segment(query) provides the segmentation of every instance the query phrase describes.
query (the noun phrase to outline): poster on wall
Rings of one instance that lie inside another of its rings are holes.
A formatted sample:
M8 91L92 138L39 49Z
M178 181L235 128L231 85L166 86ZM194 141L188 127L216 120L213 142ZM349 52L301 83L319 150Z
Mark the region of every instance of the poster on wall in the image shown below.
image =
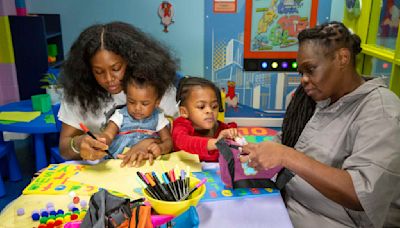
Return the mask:
M291 96L291 92L298 86L300 79L297 73L293 73L275 72L271 73L265 72L249 72L243 71L243 53L244 21L246 5L246 0L237 0L237 13L233 14L214 14L214 6L212 1L205 1L205 49L204 53L205 73L204 77L212 81L221 89L225 89L226 95L238 102L237 107L233 107L228 104L226 107L225 117L229 118L240 118L254 117L263 118L268 118L272 117L281 118Z
M216 13L236 13L237 7L237 0L213 0L213 12Z
M318 0L247 0L246 5L245 25L244 34L244 48L245 70L287 71L297 71L295 61L297 54L298 45L297 38L298 33L305 28L312 27L316 24L317 14Z
M225 116L228 122L227 118L232 118L241 126L239 119L252 118L262 119L281 118L292 96L293 91L296 89L300 82L300 78L297 72L261 71L244 71L244 33L246 10L246 4L250 1L246 0L237 0L237 12L233 14L222 14L214 13L214 1L204 1L204 7L205 11L204 18L204 77L212 81L221 89L225 89L226 95L232 96L238 103L237 108L231 107L227 104ZM322 10L318 17L325 19L330 17L330 10L326 10ZM330 9L331 1L326 0L323 7L326 8L328 4ZM284 4L288 0L279 0L275 5ZM273 126L261 122L259 126ZM281 123L274 126L281 126ZM251 122L254 127L255 122Z

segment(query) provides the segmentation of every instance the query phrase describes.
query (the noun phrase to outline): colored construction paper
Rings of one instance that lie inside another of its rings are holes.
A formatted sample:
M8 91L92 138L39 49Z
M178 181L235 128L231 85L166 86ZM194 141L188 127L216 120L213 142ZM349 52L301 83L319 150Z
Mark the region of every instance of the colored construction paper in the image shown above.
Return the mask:
M36 111L28 112L22 112L15 111L11 112L0 112L0 120L12 121L21 122L29 122L34 119L40 116L41 112Z

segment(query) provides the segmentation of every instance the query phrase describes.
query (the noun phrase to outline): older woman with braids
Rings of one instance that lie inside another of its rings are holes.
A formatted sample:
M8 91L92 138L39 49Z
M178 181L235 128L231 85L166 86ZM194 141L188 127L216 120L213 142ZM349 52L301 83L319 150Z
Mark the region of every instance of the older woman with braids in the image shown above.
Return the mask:
M257 169L267 169L277 166L283 166L295 175L285 186L285 200L290 217L295 227L400 227L400 102L398 97L386 88L384 81L380 78L366 80L356 72L355 65L356 56L361 50L359 37L348 30L342 23L332 22L307 29L299 33L298 70L301 76L301 84L289 106L283 124L282 131L275 142L265 142L258 144L249 144L243 147L242 161Z
M84 123L93 133L98 134L105 128L108 120L116 109L126 104L126 96L123 92L121 82L125 75L125 71L128 67L133 70L152 72L146 76L148 81L170 85L161 102L160 107L166 114L173 116L177 111L175 99L175 89L173 85L176 76L177 64L165 47L138 29L128 24L121 22L113 22L106 24L99 24L93 25L83 31L72 45L69 55L62 67L60 82L64 90L64 96L58 117L63 122L60 137L60 154L67 159L73 159L96 160L102 158L106 155L105 151L108 147L103 138L93 139L82 131L79 124ZM139 157L128 153L121 165L125 165L128 161L135 162L131 158ZM145 147L150 143L143 139L143 144L139 143L135 146Z

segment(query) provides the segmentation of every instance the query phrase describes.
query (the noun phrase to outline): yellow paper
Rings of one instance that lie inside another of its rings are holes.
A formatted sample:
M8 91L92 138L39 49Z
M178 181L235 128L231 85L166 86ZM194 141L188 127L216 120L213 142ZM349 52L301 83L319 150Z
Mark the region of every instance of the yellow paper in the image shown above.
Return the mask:
M0 120L14 121L19 122L29 122L34 119L40 116L41 112L37 111L34 111L30 112L0 112Z
M164 173L163 168L169 170L173 169L177 165L181 168L189 166L192 172L201 172L201 165L198 156L181 151L162 156L158 159L154 161L153 165L150 165L148 161L143 162L142 166L138 168L132 167L120 167L122 160L114 159L108 160L93 166L88 166L77 174L71 177L70 180L73 181L103 188L119 192L133 198L141 197L141 186L137 180L137 171L143 172L150 172L154 171L159 174Z

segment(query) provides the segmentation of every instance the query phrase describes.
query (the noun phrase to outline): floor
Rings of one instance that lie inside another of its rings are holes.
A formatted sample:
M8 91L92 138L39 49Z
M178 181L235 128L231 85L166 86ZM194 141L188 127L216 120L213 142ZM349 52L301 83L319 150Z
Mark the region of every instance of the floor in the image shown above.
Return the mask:
M15 149L17 156L18 161L21 169L22 175L23 176L22 180L16 182L8 181L6 177L4 178L6 189L6 195L0 198L0 211L8 204L19 196L21 195L22 191L29 183L35 172L34 156L31 149L32 145L32 140L30 136L26 139L22 140L15 140L14 143Z

